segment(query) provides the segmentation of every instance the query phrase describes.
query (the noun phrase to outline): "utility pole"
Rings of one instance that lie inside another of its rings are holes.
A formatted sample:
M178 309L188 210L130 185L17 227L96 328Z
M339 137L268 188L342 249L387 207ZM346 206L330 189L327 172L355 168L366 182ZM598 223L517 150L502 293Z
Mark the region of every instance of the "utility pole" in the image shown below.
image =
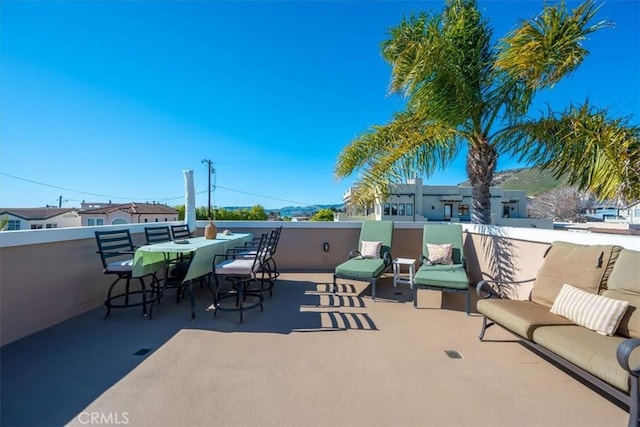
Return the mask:
M214 172L213 165L212 161L208 159L205 159L201 162L208 165L208 219L211 219L211 176Z

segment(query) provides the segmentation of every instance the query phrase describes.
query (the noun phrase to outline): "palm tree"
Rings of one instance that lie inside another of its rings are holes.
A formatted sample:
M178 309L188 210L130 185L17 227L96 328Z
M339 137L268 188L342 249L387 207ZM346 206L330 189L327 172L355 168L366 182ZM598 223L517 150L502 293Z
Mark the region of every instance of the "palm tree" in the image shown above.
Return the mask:
M390 185L420 174L428 176L437 170L446 168L463 148L467 148L466 171L472 187L472 222L490 224L490 188L499 154L510 154L533 165L549 170L557 177L566 173L569 183L592 191L602 198L622 197L632 199L640 197L640 128L629 125L629 119L610 119L606 110L597 110L586 101L583 105L570 105L561 113L549 111L534 119L527 116L535 94L539 91L551 87L579 66L588 53L580 43L591 33L611 25L606 21L591 22L599 8L593 0L588 0L570 11L564 1L554 6L546 6L537 17L525 22L493 46L489 25L478 10L476 0L447 0L442 13L412 15L390 30L390 38L382 43L382 55L392 68L390 92L403 94L407 98L405 110L395 114L388 124L374 126L348 144L339 155L335 170L336 177L343 178L358 172L359 178L352 189L351 203L362 206L387 197Z

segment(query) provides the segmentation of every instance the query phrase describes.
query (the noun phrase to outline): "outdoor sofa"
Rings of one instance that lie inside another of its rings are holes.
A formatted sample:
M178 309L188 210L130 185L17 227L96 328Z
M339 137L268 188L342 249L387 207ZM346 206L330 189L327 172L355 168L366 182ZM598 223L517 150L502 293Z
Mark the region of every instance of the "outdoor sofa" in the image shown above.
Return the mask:
M496 323L522 338L521 342L629 406L629 426L640 426L639 398L640 351L633 352L640 344L640 252L612 245L581 245L564 242L554 242L547 250L543 264L538 271L528 300L501 299L495 290L506 284L488 280L479 282L476 289L481 298L477 304L477 309L483 316L483 324L479 339L483 339L487 327Z

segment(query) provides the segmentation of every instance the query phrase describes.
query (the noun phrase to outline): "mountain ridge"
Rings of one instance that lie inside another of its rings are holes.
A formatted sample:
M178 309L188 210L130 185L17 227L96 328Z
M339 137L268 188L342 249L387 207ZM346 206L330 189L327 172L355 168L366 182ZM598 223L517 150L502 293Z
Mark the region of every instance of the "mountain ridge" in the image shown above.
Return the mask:
M525 190L528 196L535 196L558 187L568 185L566 178L557 179L548 172L542 171L538 168L516 168L496 172L491 186L497 186L507 190ZM468 180L457 185L467 186L471 186Z

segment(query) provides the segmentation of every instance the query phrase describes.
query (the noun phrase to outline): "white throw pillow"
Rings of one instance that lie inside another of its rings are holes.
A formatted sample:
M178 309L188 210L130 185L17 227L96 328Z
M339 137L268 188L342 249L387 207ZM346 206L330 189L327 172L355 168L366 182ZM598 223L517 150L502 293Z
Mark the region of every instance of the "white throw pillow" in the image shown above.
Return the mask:
M453 264L452 255L453 244L434 244L426 243L428 255L428 262L431 264L440 264L449 265Z
M380 251L382 242L378 241L362 241L361 246L360 253L363 258L380 259Z
M603 335L613 335L617 328L629 305L628 301L619 300L585 292L568 284L564 284L562 287L551 308L551 312L569 319L579 325L595 331Z

